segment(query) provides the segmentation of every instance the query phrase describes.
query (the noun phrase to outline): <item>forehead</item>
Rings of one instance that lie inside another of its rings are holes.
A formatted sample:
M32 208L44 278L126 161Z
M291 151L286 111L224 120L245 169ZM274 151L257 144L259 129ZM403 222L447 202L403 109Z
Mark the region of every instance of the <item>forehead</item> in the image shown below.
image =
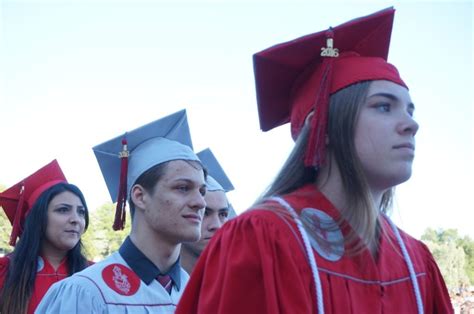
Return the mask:
M75 194L69 191L65 191L63 192L62 192L53 197L50 202L49 205L54 205L62 203L82 203L79 197Z
M402 86L397 84L390 81L382 80L376 80L372 81L369 87L367 97L369 97L378 94L390 94L396 97L401 100L405 103L411 103L411 98L408 89Z
M205 199L207 206L208 207L216 210L228 207L227 196L226 198L225 192L221 191L207 191L205 195Z
M193 181L201 185L205 184L204 175L204 171L202 167L197 162L193 162L181 160L175 160L168 162L164 170L164 174L163 179L166 180L188 180Z

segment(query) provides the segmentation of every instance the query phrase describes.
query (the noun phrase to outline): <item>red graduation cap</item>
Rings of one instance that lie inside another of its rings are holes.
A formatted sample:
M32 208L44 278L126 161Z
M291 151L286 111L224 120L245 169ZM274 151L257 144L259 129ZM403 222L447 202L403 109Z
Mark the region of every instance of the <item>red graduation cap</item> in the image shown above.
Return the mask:
M274 46L257 53L253 56L257 99L261 130L266 131L291 121L292 138L297 138L309 113L314 110L309 141L316 144L308 146L305 157L305 166L324 164L325 148L325 137L327 129L327 115L330 95L348 86L359 82L373 80L388 80L406 87L399 75L397 69L386 61L388 54L395 9L389 8L370 15L352 20L334 28L312 34Z
M17 238L21 235L25 218L40 195L46 190L56 184L67 181L57 161L54 160L34 173L11 187L0 194L0 206L2 207L13 227L10 239L10 245L14 246Z

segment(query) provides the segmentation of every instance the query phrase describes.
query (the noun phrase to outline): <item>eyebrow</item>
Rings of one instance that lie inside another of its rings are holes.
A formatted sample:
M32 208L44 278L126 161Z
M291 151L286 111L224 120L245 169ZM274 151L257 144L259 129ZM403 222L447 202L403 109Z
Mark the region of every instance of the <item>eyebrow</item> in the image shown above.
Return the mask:
M55 205L57 206L56 207L60 206L73 207L73 206L67 203L59 203Z
M55 209L56 208L60 206L64 206L69 208L73 208L75 206L67 203L59 203L55 205ZM83 209L86 208L82 205L76 207Z
M191 179L185 178L178 178L171 181L174 182L178 182L182 181L185 182L189 184L195 185L199 185L200 188L205 187L207 187L208 186L204 183L200 185L199 184L198 182Z
M394 101L400 101L400 99L396 96L390 93L387 93L382 92L374 94L368 96L368 98L377 97L384 97ZM414 110L415 108L415 106L413 102L410 102L408 105L409 108Z
M206 205L205 209L208 210L212 211L213 212L223 212L228 211L226 212L230 211L230 208L228 207L226 207L216 210L210 207L207 207Z

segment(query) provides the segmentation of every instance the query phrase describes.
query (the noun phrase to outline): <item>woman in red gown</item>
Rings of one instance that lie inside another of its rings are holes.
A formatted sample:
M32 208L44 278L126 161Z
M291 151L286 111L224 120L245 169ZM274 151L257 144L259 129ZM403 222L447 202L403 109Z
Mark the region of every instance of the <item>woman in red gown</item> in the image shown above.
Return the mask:
M265 131L289 122L296 144L283 168L262 198L251 209L225 224L215 235L199 259L177 309L178 314L203 313L319 313L453 313L444 281L434 260L427 247L395 226L386 214L390 207L395 186L409 179L415 150L415 136L419 127L413 117L414 107L407 86L394 66L387 62L394 10L390 8L327 30L272 47L254 55L254 66L261 128Z
M15 247L12 253L0 258L0 313L33 313L44 295L52 284L90 265L82 252L81 236L87 228L89 219L87 206L82 192L74 185L68 184L58 164L55 160L27 178L0 194L0 205L6 213L13 226L10 242Z

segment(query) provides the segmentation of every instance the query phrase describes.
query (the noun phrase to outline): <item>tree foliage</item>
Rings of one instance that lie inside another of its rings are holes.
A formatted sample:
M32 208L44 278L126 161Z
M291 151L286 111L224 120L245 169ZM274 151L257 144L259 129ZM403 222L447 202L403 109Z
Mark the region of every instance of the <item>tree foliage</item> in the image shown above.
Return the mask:
M429 227L421 238L427 245L431 251L438 265L447 285L449 290L456 293L460 288L474 283L474 242L467 236L461 237L456 229L449 229L445 230L441 229L436 230Z
M89 227L83 236L82 241L88 258L95 261L101 260L118 250L121 244L125 238L130 232L131 225L130 220L130 216L128 213L126 224L124 230L114 231L112 227L115 214L115 205L111 203L106 203L90 213L90 218Z
M12 228L10 223L3 209L1 210L0 211L0 256L1 256L8 253L12 251L13 249L9 244L9 240ZM0 185L0 192L1 192L5 190L5 186L4 185Z
M13 249L14 248L9 245L9 240L12 228L10 223L4 211L0 209L0 256L1 256L8 253L12 251Z

